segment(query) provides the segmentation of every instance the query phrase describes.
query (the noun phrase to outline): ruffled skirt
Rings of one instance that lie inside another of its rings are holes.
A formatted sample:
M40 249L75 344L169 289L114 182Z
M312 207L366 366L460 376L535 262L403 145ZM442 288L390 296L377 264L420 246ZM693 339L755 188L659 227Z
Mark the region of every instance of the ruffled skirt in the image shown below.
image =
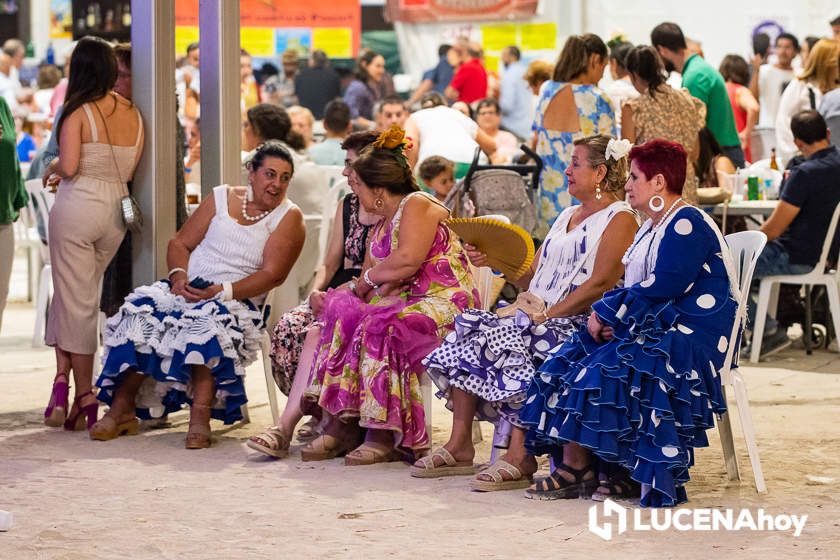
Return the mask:
M439 325L427 315L414 311L412 305L402 298L392 297L366 303L347 290L336 290L328 293L321 319L324 325L309 384L304 396L305 401L316 403L331 415L344 419L358 418L361 427L393 431L396 445L409 451L429 448L430 440L425 428L425 419L420 384L423 358L440 343Z
M103 369L97 382L100 400L109 405L125 371L133 370L148 376L137 395L137 415L143 419L155 418L180 409L192 401L191 380L192 365L203 365L211 370L216 383L212 417L230 424L242 418L240 409L247 401L244 385L245 367L256 360L260 349L262 316L252 302L209 300L189 304L182 296L171 294L168 281L159 281L151 285L138 288L128 296L118 312L107 320L104 339Z
M480 398L476 414L479 419L497 423L502 418L520 427L519 412L525 400L528 387L538 366L582 325L586 316L567 318L553 318L541 324L535 324L522 312L510 317L500 317L493 313L476 309L469 309L455 319L455 330L446 337L441 345L423 360L428 374L438 388L437 397L447 399L447 407L452 411L451 392L455 387Z
M583 328L542 365L529 389L526 404L520 413L520 420L529 427L525 445L535 454L551 453L567 442L575 442L590 450L602 461L620 465L629 471L631 478L644 485L641 506L672 506L687 500L684 485L689 479L689 469L693 464L694 448L708 446L706 430L714 426L714 415L726 411L718 373L723 363L736 304L731 300L717 312L701 317L682 315L670 303L648 308L638 300L627 299L622 323L614 326L615 336L609 343L599 344Z

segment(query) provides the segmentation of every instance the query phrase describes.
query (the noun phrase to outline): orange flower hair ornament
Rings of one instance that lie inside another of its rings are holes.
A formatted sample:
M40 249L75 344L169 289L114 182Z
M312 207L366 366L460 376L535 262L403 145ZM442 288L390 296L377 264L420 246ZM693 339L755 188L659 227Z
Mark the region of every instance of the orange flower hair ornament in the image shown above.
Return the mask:
M412 148L411 139L405 136L405 130L394 123L388 130L382 132L372 144L373 148L381 149L389 151L398 162L406 167L409 167L408 161L404 151Z

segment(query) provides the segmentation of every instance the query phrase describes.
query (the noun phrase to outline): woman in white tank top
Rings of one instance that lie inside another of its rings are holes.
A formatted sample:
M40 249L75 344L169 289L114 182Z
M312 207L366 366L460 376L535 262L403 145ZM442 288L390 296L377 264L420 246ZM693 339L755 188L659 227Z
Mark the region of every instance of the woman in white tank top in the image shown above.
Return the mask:
M258 307L269 290L283 282L300 253L305 235L302 212L285 197L294 169L292 155L276 141L269 141L259 147L250 163L248 187L216 186L213 197L207 197L169 244L167 262L170 269L167 279L136 289L105 326L103 370L98 381L100 400L112 406L109 412L89 430L91 439L106 440L138 432L138 418L156 418L190 404L190 421L185 448L198 449L211 446L209 418L216 418L230 424L242 418L239 408L247 402L244 387L245 367L256 359L260 343L263 318Z

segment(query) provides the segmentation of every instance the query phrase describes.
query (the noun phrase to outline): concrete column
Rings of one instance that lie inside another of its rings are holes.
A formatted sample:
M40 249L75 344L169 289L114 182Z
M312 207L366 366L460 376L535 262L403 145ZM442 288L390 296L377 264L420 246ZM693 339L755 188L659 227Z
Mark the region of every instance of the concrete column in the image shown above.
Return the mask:
M210 196L215 186L222 184L238 185L240 181L241 158L240 153L241 125L240 86L240 47L239 2L226 0L199 0L201 96L201 127L202 197Z
M134 178L133 193L143 210L144 226L142 234L133 238L134 261L133 266L133 285L148 284L166 275L166 250L168 242L175 233L176 221L175 179L176 175L176 106L174 67L174 3L170 0L131 0L132 18L131 38L132 46L133 99L142 114L145 127L145 139L143 155Z

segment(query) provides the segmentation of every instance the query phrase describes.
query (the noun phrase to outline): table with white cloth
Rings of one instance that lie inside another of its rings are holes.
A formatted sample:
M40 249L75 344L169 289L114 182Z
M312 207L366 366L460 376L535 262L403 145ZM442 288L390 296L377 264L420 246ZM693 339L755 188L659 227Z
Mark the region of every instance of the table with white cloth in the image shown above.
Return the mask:
M727 219L733 216L742 216L746 217L759 226L765 220L770 216L778 205L778 200L743 200L741 201L732 201L711 206L702 206L703 210L712 215L722 217L722 223L721 227L725 231Z

